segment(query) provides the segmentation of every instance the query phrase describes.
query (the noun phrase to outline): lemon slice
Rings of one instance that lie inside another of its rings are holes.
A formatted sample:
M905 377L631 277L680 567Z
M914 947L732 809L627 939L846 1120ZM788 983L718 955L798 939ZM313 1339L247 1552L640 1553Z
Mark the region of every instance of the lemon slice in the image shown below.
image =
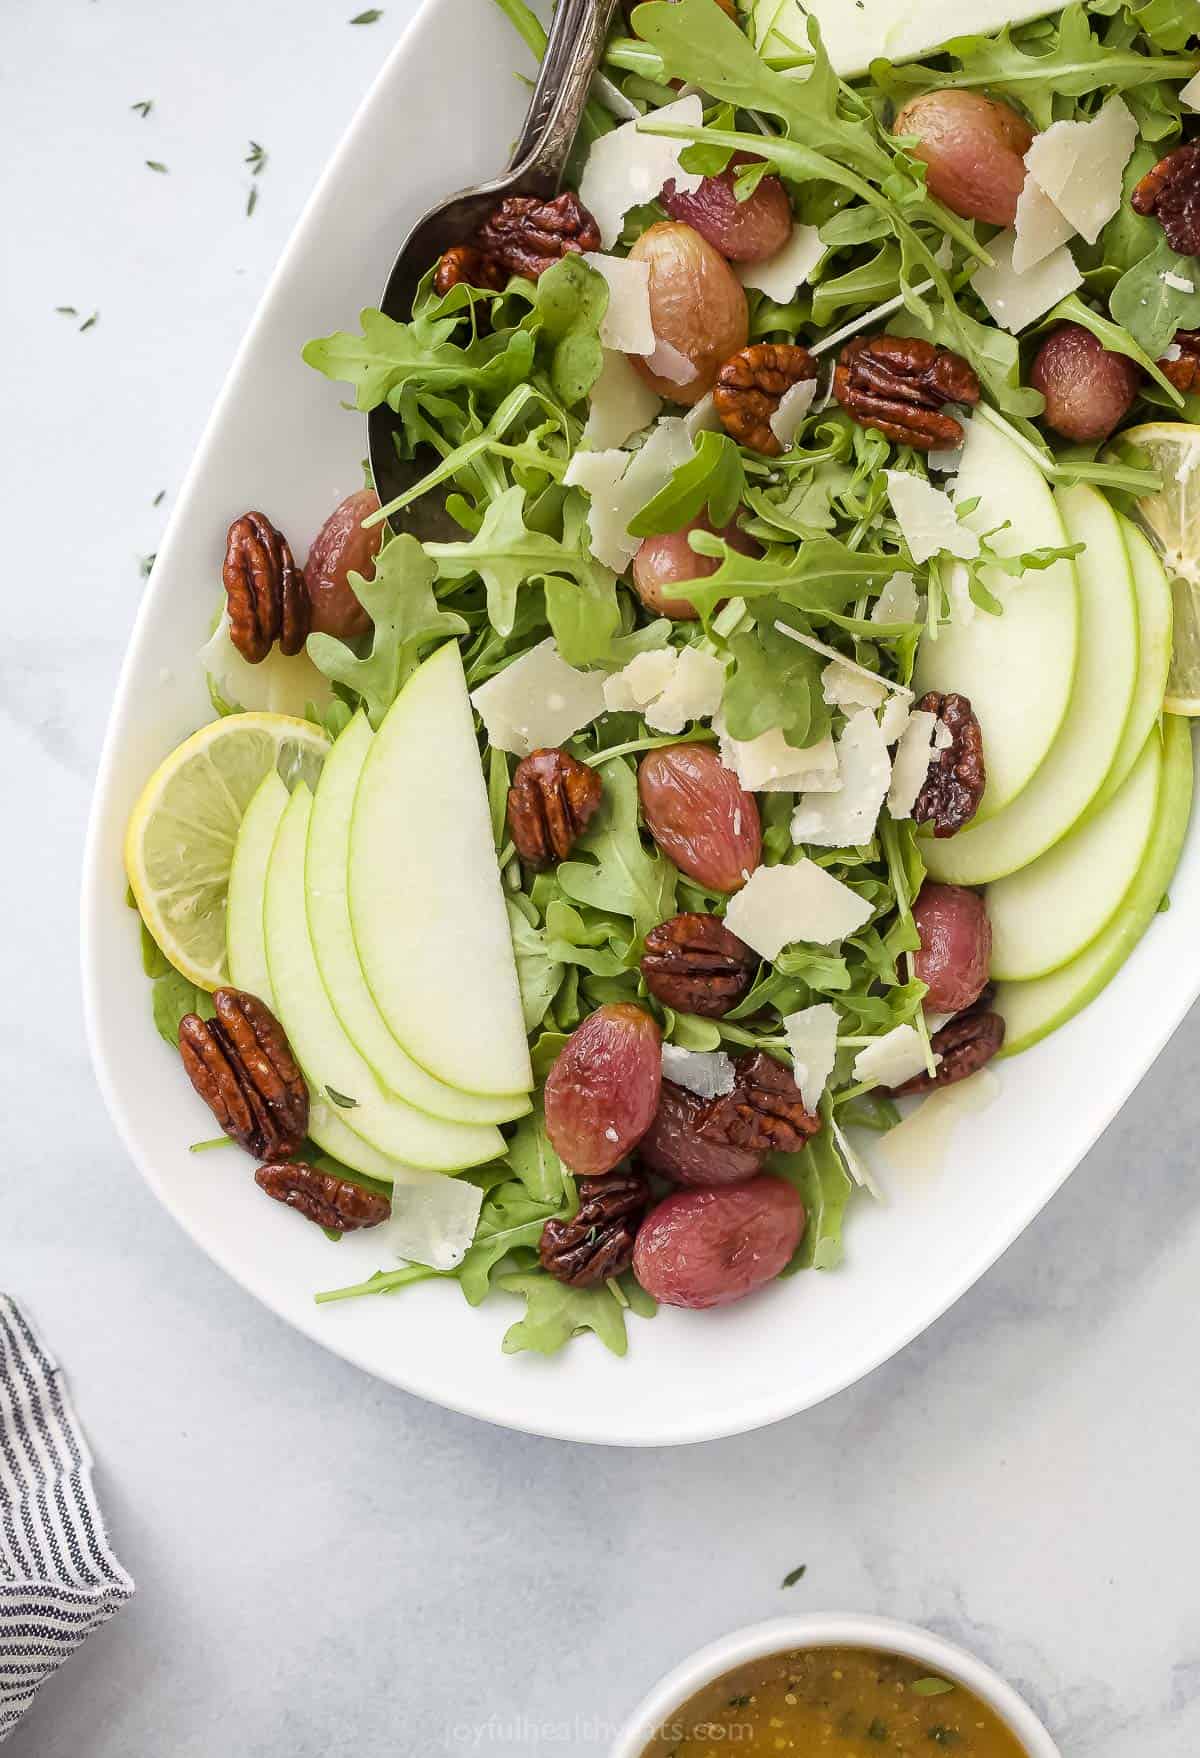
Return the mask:
M226 959L226 900L231 862L242 817L263 777L274 767L289 787L301 779L314 786L330 743L322 730L303 720L263 711L228 715L200 729L167 757L147 782L132 812L125 839L125 865L129 882L144 921L165 956L196 985L211 991L229 980Z
M1138 500L1138 516L1157 546L1172 583L1173 621L1173 649L1164 702L1167 711L1188 716L1200 716L1200 426L1177 422L1146 423L1125 432L1119 437L1144 451L1163 482L1158 493Z

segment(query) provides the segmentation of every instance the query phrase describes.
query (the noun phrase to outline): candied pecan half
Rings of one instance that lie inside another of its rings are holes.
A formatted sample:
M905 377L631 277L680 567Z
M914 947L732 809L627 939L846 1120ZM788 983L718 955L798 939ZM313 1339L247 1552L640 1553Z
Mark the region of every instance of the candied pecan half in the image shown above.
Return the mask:
M713 1102L664 1077L655 1119L637 1146L638 1162L661 1176L687 1186L712 1187L743 1182L761 1172L765 1151L754 1151L707 1139L699 1132Z
M779 456L784 448L769 425L785 394L796 384L817 378L817 365L806 347L790 344L760 343L741 348L720 367L713 390L714 403L725 430L739 443L766 456Z
M302 571L297 567L286 539L261 512L251 510L229 525L223 570L231 637L238 650L250 664L261 663L278 639L282 653L291 657L302 650L310 627L310 604Z
M821 1128L820 1118L806 1109L799 1089L790 1073L765 1052L755 1052L736 1060L736 1083L732 1092L711 1101L696 1131L702 1138L754 1152L773 1151L796 1152Z
M474 287L494 292L503 290L507 277L500 264L481 250L469 245L450 247L440 258L434 275L433 290L440 297L457 285L464 282Z
M303 1161L280 1161L261 1165L255 1171L255 1181L267 1194L326 1229L347 1232L378 1225L389 1217L391 1210L389 1199L353 1182L322 1171Z
M519 762L508 795L508 822L516 849L523 862L535 868L548 868L565 858L601 803L602 785L598 772L559 748L539 749Z
M1180 352L1175 359L1162 358L1157 363L1159 368L1175 388L1182 393L1195 392L1200 375L1200 330L1180 330L1175 333L1174 343Z
M951 1085L974 1074L997 1054L1004 1042L1006 1023L1001 1015L991 1010L989 1004L992 993L990 988L985 990L975 1005L947 1022L931 1039L932 1049L942 1058L932 1076L923 1071L892 1091L897 1096L913 1096Z
M922 339L883 335L870 338L856 336L843 348L833 378L833 395L858 424L877 430L895 443L924 450L955 447L963 442L962 425L942 411L947 403L975 405L981 394L980 380L968 362L952 351Z
M986 772L981 729L968 698L960 694L929 692L917 702L916 709L933 713L949 734L950 742L944 749L935 749L925 779L911 812L916 823L933 822L935 838L943 839L955 834L975 815L986 788Z
M649 992L664 1005L679 1011L711 1018L724 1016L747 994L759 962L756 954L716 917L685 911L657 925L647 936L640 968Z
M195 1014L184 1015L179 1027L179 1045L184 1066L197 1092L209 1105L223 1130L256 1158L284 1159L298 1149L308 1129L309 1093L282 1027L268 1008L254 996L226 986L214 992L215 1018L205 1021Z
M574 192L566 191L550 201L518 196L506 198L477 231L472 244L505 270L535 279L555 261L567 254L599 250L601 242L596 221Z
M638 1226L649 1202L649 1186L643 1174L624 1170L598 1179L581 1178L577 1184L579 1208L573 1219L546 1221L538 1247L542 1267L554 1278L572 1287L591 1287L626 1270L631 1262Z
M1157 217L1170 248L1180 255L1200 256L1200 141L1191 141L1175 148L1156 164L1136 185L1131 195L1131 205L1139 215Z

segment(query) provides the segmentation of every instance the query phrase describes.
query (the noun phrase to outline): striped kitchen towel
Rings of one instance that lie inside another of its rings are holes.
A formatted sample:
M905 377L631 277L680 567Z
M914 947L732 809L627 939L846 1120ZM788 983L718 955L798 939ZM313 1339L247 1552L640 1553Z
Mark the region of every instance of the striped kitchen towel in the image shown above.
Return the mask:
M7 1738L43 1683L72 1651L131 1596L135 1585L111 1553L91 1483L91 1458L57 1365L14 1300L0 1294L0 1744Z

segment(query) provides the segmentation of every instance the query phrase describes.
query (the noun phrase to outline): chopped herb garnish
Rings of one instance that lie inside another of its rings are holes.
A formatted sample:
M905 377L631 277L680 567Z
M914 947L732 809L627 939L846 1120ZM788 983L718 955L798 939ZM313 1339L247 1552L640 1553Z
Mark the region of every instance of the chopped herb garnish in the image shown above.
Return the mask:
M786 1574L781 1583L781 1588L790 1588L806 1575L807 1564L800 1564Z
M325 1090L330 1100L341 1109L358 1108L358 1101L339 1092L327 1084Z
M878 1743L886 1743L889 1737L887 1726L880 1718L876 1717L871 1722L866 1731L867 1738Z
M77 308L67 305L61 305L54 308L57 314L74 318L78 316Z
M727 1703L728 1708L740 1709L749 1706L751 1699L750 1694L742 1694L730 1698Z
M146 119L149 115L153 107L153 100L143 100L135 103L130 106L130 110L140 115L142 119Z
M249 151L246 156L245 163L250 166L253 175L258 176L267 164L268 154L261 144L251 140L249 144Z
M161 174L167 174L168 168L166 164L159 161L146 159L145 165L154 172Z
M911 1689L914 1694L921 1697L935 1697L953 1692L955 1688L954 1683L935 1676L931 1676L918 1679L912 1683Z
M81 333L86 332L96 325L99 315L98 310L90 314L79 327Z
M350 25L364 25L376 22L382 15L382 9L372 8L363 11L349 20Z
M248 218L253 213L257 204L258 192L257 185L252 185L249 189L246 206L246 214Z

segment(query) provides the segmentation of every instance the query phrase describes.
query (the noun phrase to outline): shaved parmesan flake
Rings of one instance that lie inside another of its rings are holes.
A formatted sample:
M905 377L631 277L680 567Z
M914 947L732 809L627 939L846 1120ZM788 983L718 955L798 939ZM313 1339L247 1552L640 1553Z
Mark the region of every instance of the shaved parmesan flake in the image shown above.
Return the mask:
M1020 275L1043 260L1075 234L1075 229L1040 186L1031 172L1027 173L1015 212L1012 264L1014 272Z
M250 664L233 642L228 612L222 613L214 633L197 654L213 689L228 707L252 711L264 711L304 718L308 702L323 710L333 699L329 680L320 672L304 650L288 657L274 645L260 663Z
M664 1042L662 1046L662 1073L665 1078L706 1100L732 1092L736 1083L736 1071L731 1058L724 1051L706 1052L695 1052Z
M918 795L925 781L933 755L932 743L936 727L936 716L926 710L916 710L912 714L899 742L893 767L891 784L888 795L888 810L894 820L910 818Z
M589 546L593 555L616 573L623 572L642 541L630 535L627 526L636 513L668 483L676 468L691 458L694 446L681 418L665 416L658 421L644 445L635 453L613 450L598 452L576 451L562 479L567 486L582 486L592 499L588 516Z
M784 1016L782 1021L793 1063L794 1075L807 1109L815 1113L834 1067L837 1051L838 1015L836 1010L830 1003L820 1003Z
M818 228L810 225L795 224L789 239L772 257L754 262L734 263L734 270L743 286L759 290L779 305L788 303L825 254L825 247L820 238Z
M592 76L591 95L597 98L612 114L622 121L638 120L642 113L608 76L598 72Z
M668 648L638 654L625 668L606 679L603 687L605 704L611 711L640 711L652 729L672 733L682 731L688 721L711 717L719 709L725 674L722 662L692 646L679 650Z
M935 726L933 740L933 747L935 751L943 751L951 748L954 742L952 732L946 723L939 719Z
M624 668L605 679L603 689L605 705L612 711L641 711L667 688L675 674L677 655L673 649L664 648L638 654Z
M1166 348L1161 357L1160 364L1164 362L1173 362L1179 360L1182 356L1182 347L1176 342L1172 342Z
M912 575L905 572L897 572L886 582L870 611L870 621L887 624L916 621L918 614L918 594Z
M785 451L789 448L813 403L817 388L816 377L796 382L784 394L777 409L769 420L770 429Z
M965 1080L929 1094L899 1123L879 1138L879 1150L891 1168L914 1173L937 1174L944 1170L947 1153L956 1127L965 1117L985 1110L995 1101L1001 1089L1000 1080L990 1068L985 1068Z
M689 385L697 376L697 367L688 356L663 339L655 338L655 345L646 362L648 369L658 377L677 385Z
M841 659L834 659L822 671L822 693L824 701L831 706L878 708L889 694L882 680Z
M722 762L735 773L742 787L749 792L776 792L827 791L840 786L834 743L829 734L809 747L800 748L789 745L778 727L747 741L732 739L716 718L714 724L720 736L720 754Z
M579 196L596 220L606 250L618 239L628 209L655 200L666 182L673 179L677 190L691 192L700 186L702 177L682 171L678 158L688 142L640 132L639 121L631 120L594 140L580 179ZM654 111L654 122L678 123L699 129L703 122L703 108L699 95L691 94Z
M774 960L785 946L799 941L824 946L836 945L866 922L872 913L871 906L845 885L808 858L794 864L756 868L743 888L730 899L725 917L728 928L764 957Z
M473 1240L483 1197L482 1188L454 1177L434 1174L417 1184L398 1186L392 1192L392 1217L388 1234L390 1246L403 1261L422 1264L444 1272L458 1267Z
M688 722L709 718L719 710L725 677L725 666L715 657L689 646L674 654L676 660L672 677L661 693L645 708L644 717L651 729L671 733L681 732Z
M1189 279L1172 271L1162 271L1159 277L1164 284L1177 291L1185 293L1193 293L1195 289L1194 283Z
M1025 157L1026 168L1063 217L1090 243L1095 243L1103 227L1120 208L1124 170L1138 139L1137 122L1122 98L1114 93L1095 116L1085 121L1057 122L1036 136Z
M886 744L872 708L864 706L849 719L836 744L840 785L837 791L802 797L791 819L791 836L794 843L836 848L860 847L870 841L891 779L891 767Z
M897 743L908 725L911 711L910 706L904 699L893 695L889 697L880 717L880 730L886 746L891 746Z
M655 347L649 296L649 264L643 261L586 251L582 259L605 279L609 292L608 304L599 328L599 339L604 347L628 354L650 355Z
M911 1024L905 1023L897 1026L860 1051L853 1064L855 1079L874 1082L889 1087L895 1087L926 1070L925 1051L921 1036ZM941 1059L935 1056L935 1066Z
M831 1120L831 1130L848 1172L856 1184L865 1189L877 1200L883 1201L883 1194L874 1177L868 1163L857 1154L834 1116Z
M583 433L584 445L597 451L620 447L629 437L649 424L661 409L661 399L645 382L625 354L605 349L600 375L591 392L589 414Z
M936 488L920 477L896 470L887 470L885 474L892 508L914 562L920 563L941 552L964 558L978 556L981 543L977 534L958 520L952 503L944 491Z
M702 431L721 431L723 426L711 391L692 407L683 418L685 429L692 440Z
M517 659L507 668L472 692L471 701L484 723L492 747L524 756L539 748L556 747L605 711L602 675L576 670L561 658L552 636Z
M1182 103L1195 110L1200 108L1200 73L1196 73L1179 91L1178 95Z
M926 462L929 469L945 474L956 472L961 462L965 441L955 446L931 449L926 455Z
M1054 0L972 0L951 8L942 0L832 0L805 0L804 10L820 23L822 41L836 72L843 76L865 73L873 60L883 57L896 62L914 59L945 44L948 39L971 32L989 34L1060 9ZM759 42L774 50L780 40L771 36L777 26L786 48L803 41L803 17L797 7L772 4L754 9Z
M989 241L988 249L994 259L993 267L980 266L971 277L971 283L996 323L1013 334L1019 333L1081 285L1083 278L1067 246L1061 245L1038 263L1021 274L1015 271L1012 260L1015 234L1006 232Z
M853 672L869 683L877 683L905 697L911 697L912 691L905 686L874 673L846 658L835 649L812 636L794 629L781 621L776 621L774 626L778 632L838 663L848 672Z

